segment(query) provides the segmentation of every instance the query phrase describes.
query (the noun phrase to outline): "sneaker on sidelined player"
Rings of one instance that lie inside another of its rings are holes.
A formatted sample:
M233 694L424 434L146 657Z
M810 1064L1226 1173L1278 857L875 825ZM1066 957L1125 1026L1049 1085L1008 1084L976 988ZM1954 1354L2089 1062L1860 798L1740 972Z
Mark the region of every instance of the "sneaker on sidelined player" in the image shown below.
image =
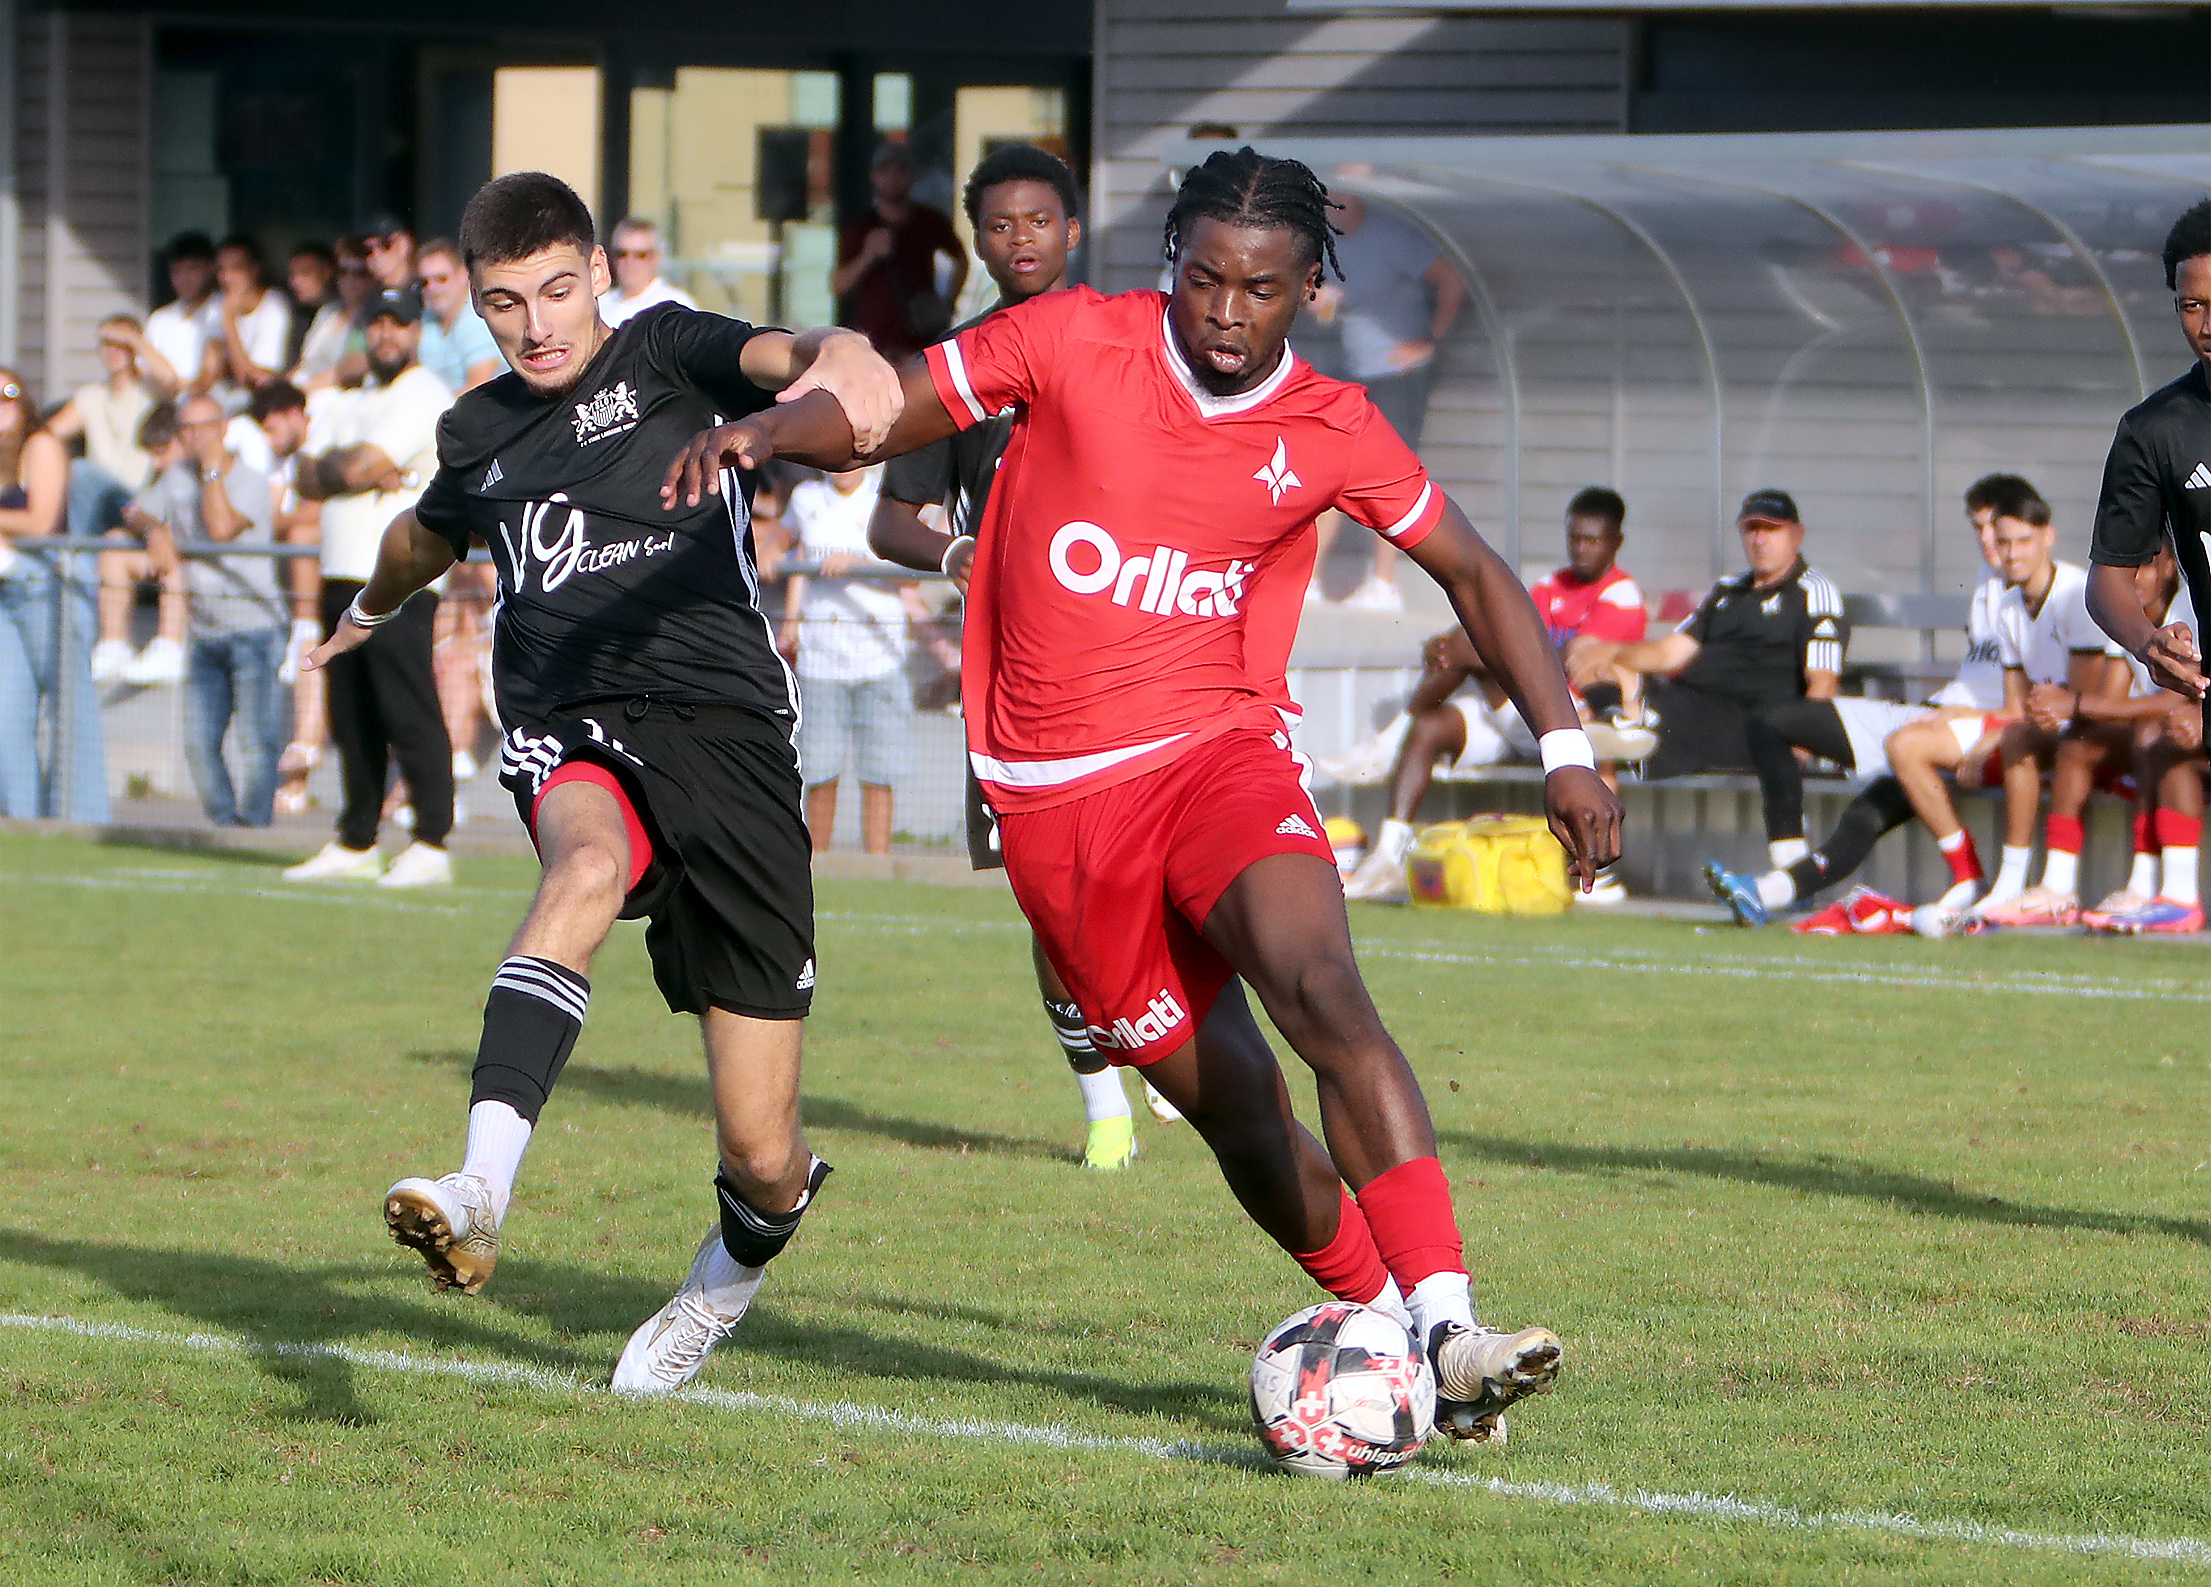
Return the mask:
M1392 853L1388 847L1378 844L1345 881L1344 892L1347 900L1384 902L1401 900L1409 896L1405 865L1401 854Z
M1125 1113L1090 1122L1083 1165L1087 1169L1106 1172L1122 1171L1132 1167L1138 1150L1132 1116Z
M2037 885L2002 903L1978 906L1971 914L1986 925L2000 927L2061 927L2075 925L2080 913L2077 896L2069 893L2059 893L2045 886Z
M615 1393L656 1396L673 1392L697 1375L709 1350L734 1331L759 1288L766 1268L742 1266L729 1255L717 1227L702 1241L685 1280L668 1303L632 1333L615 1368L610 1385Z
M1430 1333L1429 1355L1436 1379L1436 1426L1454 1438L1470 1441L1500 1441L1503 1435L1502 1412L1522 1397L1547 1391L1555 1382L1561 1359L1561 1343L1548 1328L1532 1327L1508 1334L1488 1328L1441 1321Z
M2165 898L2156 898L2109 920L2103 929L2122 934L2189 934L2202 932L2205 927L2205 913L2200 904L2188 904Z
M1768 923L1770 914L1759 893L1755 878L1731 872L1715 861L1707 861L1703 867L1703 876L1707 885L1717 898L1728 907L1736 923L1745 927L1761 927Z
M468 1295L480 1291L496 1264L499 1242L498 1217L490 1187L477 1176L451 1173L434 1180L420 1177L403 1178L388 1190L384 1202L387 1225L396 1241L422 1254L439 1289L458 1288Z
M2112 922L2115 917L2129 914L2152 902L2152 898L2129 888L2123 888L2109 894L2096 905L2082 910L2079 917L2079 924L2092 930L2100 931L2113 929Z

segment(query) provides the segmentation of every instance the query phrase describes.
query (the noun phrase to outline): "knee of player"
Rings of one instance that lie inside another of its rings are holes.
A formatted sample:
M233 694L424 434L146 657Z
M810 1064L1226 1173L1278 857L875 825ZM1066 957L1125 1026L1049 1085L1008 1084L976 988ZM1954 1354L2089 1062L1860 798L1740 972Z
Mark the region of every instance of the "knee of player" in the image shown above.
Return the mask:
M547 869L540 890L573 907L619 910L629 884L626 861L606 846L586 842L564 852Z
M796 1136L755 1137L725 1125L717 1132L721 1167L749 1202L764 1211L781 1211L802 1181L809 1156L804 1144Z
M1378 1022L1373 1004L1354 961L1347 954L1323 953L1294 969L1286 988L1290 1005L1286 1014L1319 1031L1338 1036L1350 1036Z

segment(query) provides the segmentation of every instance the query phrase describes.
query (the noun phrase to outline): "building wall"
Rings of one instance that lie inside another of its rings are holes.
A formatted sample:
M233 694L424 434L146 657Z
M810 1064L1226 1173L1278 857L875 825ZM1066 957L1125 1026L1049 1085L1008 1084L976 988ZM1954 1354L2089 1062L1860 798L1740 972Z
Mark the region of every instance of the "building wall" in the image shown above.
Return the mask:
M99 377L95 327L107 314L146 312L148 180L147 114L152 62L150 24L141 16L18 10L13 101L18 240L14 325L17 365L43 404L51 405L75 386Z
M1096 0L1092 198L1095 284L1108 291L1149 283L1158 273L1160 223L1171 188L1169 161L1224 141L1355 135L1586 133L1626 131L1631 55L1631 26L1619 17L1330 17L1291 11L1287 0Z

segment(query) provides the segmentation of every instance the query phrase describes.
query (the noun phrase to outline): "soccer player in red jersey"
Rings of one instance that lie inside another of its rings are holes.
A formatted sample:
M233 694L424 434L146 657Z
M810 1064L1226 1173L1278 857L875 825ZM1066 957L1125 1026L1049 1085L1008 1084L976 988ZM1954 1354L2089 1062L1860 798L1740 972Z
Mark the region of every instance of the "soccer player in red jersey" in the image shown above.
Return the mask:
M1103 296L1081 287L1001 310L904 369L905 411L882 450L895 455L1014 408L1018 419L978 534L969 597L962 686L972 765L1001 821L1006 868L1017 898L1100 1045L1142 1072L1203 1134L1246 1212L1333 1295L1390 1310L1414 1327L1438 1371L1439 1423L1461 1437L1495 1437L1507 1405L1555 1379L1561 1346L1548 1328L1501 1332L1476 1323L1459 1231L1425 1102L1410 1065L1383 1026L1358 972L1332 851L1288 747L1285 665L1316 551L1315 517L1334 506L1398 544L1445 588L1478 653L1543 739L1548 814L1584 887L1618 852L1619 804L1601 782L1549 635L1524 589L1355 386L1318 375L1287 347L1288 329L1333 256L1326 190L1302 164L1245 151L1216 153L1184 179L1166 226L1173 289ZM850 466L852 431L833 400L809 398L698 436L669 467L664 499L673 507L716 489L721 467L785 455L822 466ZM1244 999L1245 983L1317 1077L1326 1149L1295 1120L1281 1072Z

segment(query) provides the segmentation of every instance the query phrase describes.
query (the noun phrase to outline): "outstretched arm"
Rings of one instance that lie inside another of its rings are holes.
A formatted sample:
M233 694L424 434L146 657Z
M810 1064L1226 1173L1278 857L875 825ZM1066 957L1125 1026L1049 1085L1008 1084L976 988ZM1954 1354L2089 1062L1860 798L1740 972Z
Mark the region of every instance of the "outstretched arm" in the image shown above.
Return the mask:
M1408 553L1444 590L1488 673L1503 685L1529 726L1540 736L1561 731L1580 733L1579 716L1556 652L1529 595L1514 574L1472 528L1455 504L1446 501L1439 526ZM1619 857L1621 806L1589 765L1562 765L1545 776L1545 794L1550 827L1568 851L1572 871L1586 889L1593 886L1598 869Z
M863 452L856 443L853 427L836 399L825 392L809 392L784 405L699 434L672 459L661 490L663 508L672 511L677 502L695 507L705 495L719 494L719 474L729 466L756 468L779 456L829 471L844 471L866 462L902 455L952 434L956 426L938 394L924 358L916 357L899 371L903 407L880 448Z
M336 656L365 643L381 620L397 612L407 599L443 574L456 561L451 544L442 536L422 526L411 509L398 514L383 536L373 574L330 638L305 656L302 665L305 670L319 669ZM355 614L366 613L373 621L364 627Z
M745 377L762 390L778 392L778 402L789 403L816 389L835 395L858 439L859 450L869 452L879 445L898 416L903 402L898 375L861 333L837 327L823 327L798 334L767 330L746 340L738 361Z

